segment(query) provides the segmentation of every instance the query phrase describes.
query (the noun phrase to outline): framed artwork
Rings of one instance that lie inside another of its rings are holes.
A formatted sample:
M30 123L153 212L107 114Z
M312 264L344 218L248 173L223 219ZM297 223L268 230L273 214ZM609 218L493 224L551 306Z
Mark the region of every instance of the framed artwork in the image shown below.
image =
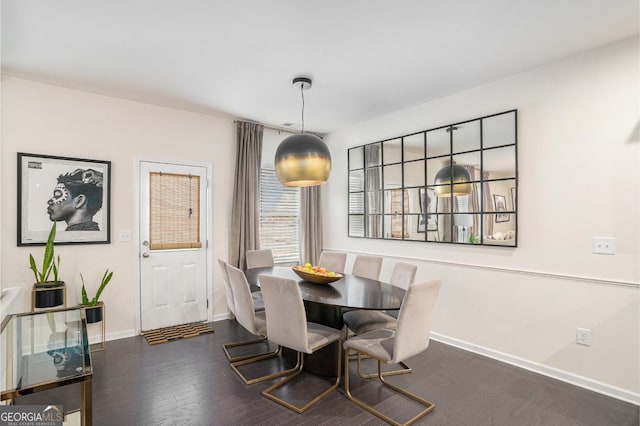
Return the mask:
M57 221L56 244L79 244L83 243L100 244L110 244L110 195L111 161L103 161L22 153L17 153L17 160L17 226L17 246L45 244L53 223Z
M495 216L495 222L498 223L502 222L506 222L510 220L509 215L505 213L500 212L507 212L506 201L506 196L494 194L493 196L494 200L494 210L497 214Z
M434 189L421 187L423 188L419 188L419 201L420 213L418 220L417 233L425 233L425 227L427 231L437 231L437 214L436 216L438 198L437 197Z

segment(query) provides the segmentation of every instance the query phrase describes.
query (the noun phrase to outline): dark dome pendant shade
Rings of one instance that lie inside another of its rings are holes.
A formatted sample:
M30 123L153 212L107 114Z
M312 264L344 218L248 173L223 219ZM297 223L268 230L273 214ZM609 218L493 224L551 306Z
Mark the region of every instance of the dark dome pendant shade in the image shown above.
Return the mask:
M299 187L304 187L322 185L328 180L331 170L331 159L330 152L326 144L316 135L304 132L304 90L311 87L312 79L305 77L296 77L293 81L294 88L300 86L302 97L302 132L285 138L278 146L275 156L275 169L277 177L284 186Z
M324 184L328 180L331 169L331 158L329 150L325 143L316 135L308 133L302 133L294 135L288 137L281 142L277 149L275 157L275 165L276 173L278 178L284 186L304 187L320 185Z
M439 169L435 177L435 185L439 185L434 188L438 197L463 196L472 193L471 177L468 171L463 167L452 162Z

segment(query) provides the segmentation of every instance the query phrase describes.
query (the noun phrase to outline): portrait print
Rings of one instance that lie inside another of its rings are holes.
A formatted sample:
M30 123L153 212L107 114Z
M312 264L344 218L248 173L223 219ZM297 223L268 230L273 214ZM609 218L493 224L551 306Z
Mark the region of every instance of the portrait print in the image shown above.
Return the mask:
M110 161L103 161L18 153L18 245L44 244L53 223L57 221L56 243L67 244L94 243L110 243Z
M425 188L423 187L419 189L419 203L421 215L419 216L417 233L425 233L425 222L427 231L433 231L437 230L437 216L435 213L437 210L437 204L438 200L434 190L431 188Z
M502 195L498 195L494 194L493 196L494 200L494 210L497 214L495 216L495 223L505 222L509 221L509 214L505 213L507 210L506 196Z

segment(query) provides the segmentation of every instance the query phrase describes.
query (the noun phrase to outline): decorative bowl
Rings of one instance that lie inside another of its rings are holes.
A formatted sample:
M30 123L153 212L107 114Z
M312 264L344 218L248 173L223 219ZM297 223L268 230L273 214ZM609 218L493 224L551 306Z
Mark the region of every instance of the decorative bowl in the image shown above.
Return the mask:
M292 269L298 276L307 281L318 284L327 284L338 280L344 277L341 274L337 273L333 276L320 275L312 273L307 272L303 267L299 266L293 266Z

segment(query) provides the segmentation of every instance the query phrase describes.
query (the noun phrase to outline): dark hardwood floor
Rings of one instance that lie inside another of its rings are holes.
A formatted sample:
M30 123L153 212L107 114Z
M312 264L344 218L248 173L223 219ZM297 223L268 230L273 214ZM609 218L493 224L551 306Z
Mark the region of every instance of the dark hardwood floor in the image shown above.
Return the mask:
M94 371L93 392L93 417L95 425L378 425L383 422L346 399L341 388L303 414L297 414L261 396L260 392L274 381L245 386L231 369L221 347L223 343L251 337L234 321L213 322L215 333L154 346L148 345L142 336L107 342L106 351L92 353ZM433 341L427 351L409 360L414 373L390 378L390 382L400 385L435 403L437 408L417 423L427 425L550 425L636 426L640 424L640 407ZM400 397L391 396L374 381L353 379L352 391L359 397L405 419L410 418L416 407ZM19 404L64 404L65 410L79 406L79 388L71 387L27 396L15 401ZM324 380L304 374L289 396L293 398L302 397ZM280 367L283 359L274 359L246 370L248 374Z

